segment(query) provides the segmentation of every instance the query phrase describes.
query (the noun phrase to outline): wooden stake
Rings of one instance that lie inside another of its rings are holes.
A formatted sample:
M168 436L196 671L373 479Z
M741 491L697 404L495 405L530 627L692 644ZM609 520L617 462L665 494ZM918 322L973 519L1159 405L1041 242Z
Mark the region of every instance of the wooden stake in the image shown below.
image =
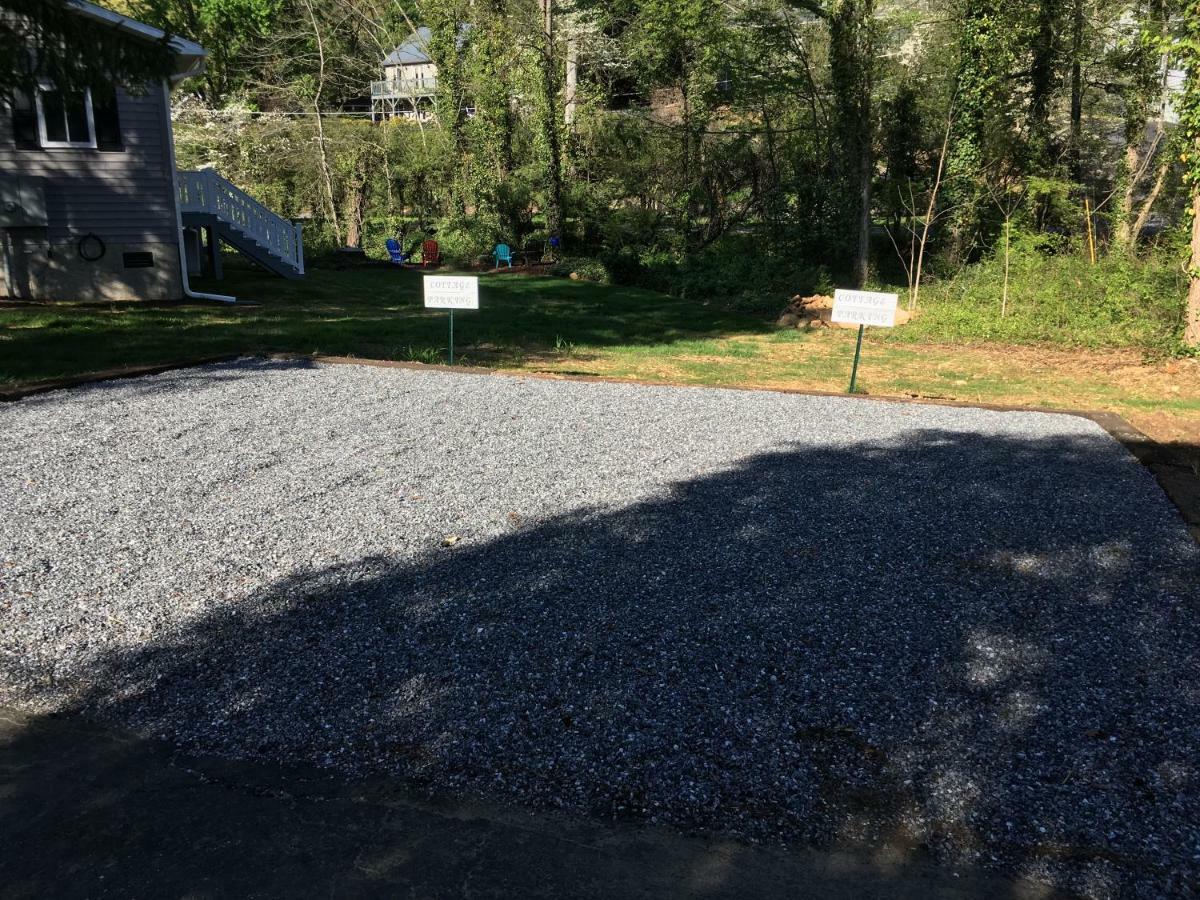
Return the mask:
M1007 313L1008 299L1009 295L1010 265L1011 229L1011 219L1007 219L1005 223L1004 276L1002 302L1001 317L1005 319Z
M1094 235L1090 199L1085 197L1085 210L1088 240L1091 264L1094 266L1097 262L1096 251L1096 245Z

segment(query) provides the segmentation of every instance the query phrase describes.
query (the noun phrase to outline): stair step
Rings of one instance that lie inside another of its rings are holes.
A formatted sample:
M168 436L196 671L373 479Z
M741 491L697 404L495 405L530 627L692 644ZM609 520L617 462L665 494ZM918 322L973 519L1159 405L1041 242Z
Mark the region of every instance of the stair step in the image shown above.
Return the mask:
M295 226L212 172L184 173L187 177L212 184L212 190L222 193L233 202L232 208L210 203L201 208L186 209L187 199L181 200L185 207L181 212L189 227L211 226L217 236L265 269L287 277L300 277L303 271L302 253L299 260L292 260L287 256L292 248L288 236ZM265 233L269 236L264 240L255 235ZM233 211L234 217L226 218L225 213ZM247 218L253 221L240 221Z
M301 275L300 267L294 262L282 256L268 244L264 244L235 224L218 218L218 233L225 241L241 251L265 269L287 277L297 277Z

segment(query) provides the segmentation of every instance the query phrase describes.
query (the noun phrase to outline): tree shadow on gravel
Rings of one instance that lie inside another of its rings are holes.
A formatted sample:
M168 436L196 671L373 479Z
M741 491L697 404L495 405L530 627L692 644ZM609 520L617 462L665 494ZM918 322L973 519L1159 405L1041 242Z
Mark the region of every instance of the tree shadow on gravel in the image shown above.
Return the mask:
M497 539L432 547L419 559L376 557L292 575L157 642L96 660L91 684L68 709L120 722L202 753L329 766L355 777L387 774L434 796L470 796L776 843L883 849L1040 879L1074 893L1186 893L1197 890L1200 731L1200 553L1145 471L1108 437L1024 441L924 430L905 443L793 449L749 458L730 470L674 485L660 500L525 523Z

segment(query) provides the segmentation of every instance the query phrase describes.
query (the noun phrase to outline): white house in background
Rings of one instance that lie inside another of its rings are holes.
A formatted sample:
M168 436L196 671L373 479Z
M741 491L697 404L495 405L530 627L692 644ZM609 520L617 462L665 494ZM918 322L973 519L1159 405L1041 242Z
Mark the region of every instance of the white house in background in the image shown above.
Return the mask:
M393 50L383 61L383 80L371 82L372 121L380 121L398 117L416 121L427 121L435 115L438 83L438 67L428 52L432 34L430 28L422 26L413 32L405 42ZM472 26L465 23L458 26L457 46L462 50ZM469 116L474 115L475 109L469 105L464 111Z
M271 212L213 172L176 172L170 108L170 86L204 71L206 50L176 35L168 41L175 60L170 79L133 92L116 85L72 99L49 83L0 107L0 296L32 300L114 300L202 298L232 300L220 295L200 295L191 290L188 277L200 267L201 232L208 234L211 259L219 275L218 241L224 241L278 274L297 276L304 272L300 229ZM132 42L161 42L167 37L162 31L83 0L69 0L69 8L101 30L126 36Z
M437 66L427 52L432 33L428 27L420 27L410 36L407 41L393 50L383 61L384 79L371 83L372 119L376 121L399 117L415 120L426 120L433 115L437 86Z

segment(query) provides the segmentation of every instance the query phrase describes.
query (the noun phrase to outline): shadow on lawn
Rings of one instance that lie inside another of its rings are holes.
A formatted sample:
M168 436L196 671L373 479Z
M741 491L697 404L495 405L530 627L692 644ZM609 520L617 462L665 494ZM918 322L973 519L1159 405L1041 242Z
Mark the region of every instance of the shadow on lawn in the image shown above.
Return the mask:
M498 275L480 279L480 310L455 315L463 343L489 343L535 350L553 347L559 338L576 344L594 346L668 344L675 341L771 330L774 324L765 317L732 310L721 303L683 299L638 288L611 286L547 277L529 278ZM438 345L445 340L445 314L423 308L421 272L372 267L349 271L313 270L303 282L287 282L267 277L251 269L237 269L223 282L212 282L243 297L261 302L267 315L314 316L331 306L351 317L377 318L373 330L385 333L376 343L391 341ZM404 327L389 328L389 321Z
M213 304L115 304L102 309L83 305L0 308L0 382L20 383L129 366L154 365L223 354L310 353L393 360L446 358L446 315L422 306L419 273L373 269L360 272L313 272L305 284L246 272L202 287L209 290L229 290L252 304L231 307ZM497 278L484 281L480 310L455 314L458 356L486 363L554 353L562 341L577 347L660 346L668 353L673 343L770 331L767 320L643 290L604 287L549 278Z
M677 484L666 497L619 510L597 510L524 525L493 541L431 549L419 559L371 558L283 579L157 643L96 658L92 684L68 709L119 721L206 753L333 766L354 775L395 774L411 787L585 812L593 816L819 846L884 846L1051 879L1064 889L1098 895L1140 888L1174 895L1198 889L1194 844L1200 795L1200 649L1200 554L1134 461L1107 437L1026 441L927 430L906 444L793 449L749 458L731 470ZM409 865L378 847L369 864L396 874ZM3 808L22 808L20 773L10 777ZM78 809L75 827L85 830L94 811Z
M231 292L250 304L230 307L218 304L111 304L102 308L83 304L0 307L0 381L26 382L128 366L149 365L233 353L293 352L385 359L427 359L445 354L447 339L446 315L423 307L420 273L374 268L341 272L318 270L295 282L233 267L226 281L198 284L197 289ZM666 353L674 342L771 331L768 320L708 304L635 289L615 288L560 279L486 277L481 287L481 310L456 314L456 338L462 354L483 362L552 353L561 342L579 346L663 346Z

